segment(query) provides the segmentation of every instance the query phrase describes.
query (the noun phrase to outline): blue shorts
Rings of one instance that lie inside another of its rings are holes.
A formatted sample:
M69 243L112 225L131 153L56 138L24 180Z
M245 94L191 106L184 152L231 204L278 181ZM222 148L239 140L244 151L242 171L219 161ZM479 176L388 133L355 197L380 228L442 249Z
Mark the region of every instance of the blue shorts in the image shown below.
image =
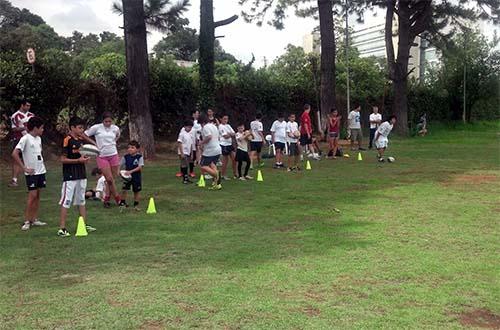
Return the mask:
M26 184L29 192L30 191L39 189L47 187L46 186L46 179L45 174L39 174L37 175L25 175L26 180Z
M219 160L220 156L221 155L217 155L215 156L202 156L201 158L200 165L203 166L209 166L213 163L215 166Z
M276 150L281 150L281 151L285 150L285 143L279 142L275 142L274 145Z
M257 153L261 153L262 149L263 142L255 141L251 141L250 144L250 151L256 151Z
M221 145L222 155L225 156L229 155L234 151L234 147L232 145L228 146L225 146Z

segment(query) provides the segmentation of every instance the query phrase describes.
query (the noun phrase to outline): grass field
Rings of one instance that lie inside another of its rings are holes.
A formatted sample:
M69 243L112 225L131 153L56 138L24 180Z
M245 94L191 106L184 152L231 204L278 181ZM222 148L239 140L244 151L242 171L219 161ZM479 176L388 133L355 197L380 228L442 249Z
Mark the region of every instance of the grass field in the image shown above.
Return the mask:
M24 188L7 189L7 169L2 170L0 265L0 328L125 329L199 328L204 329L266 329L425 328L500 327L500 225L500 139L498 123L435 129L428 137L392 141L389 154L397 158L394 164L377 164L374 152L363 152L364 160L344 159L312 162L312 171L290 173L271 169L269 162L263 170L264 182L227 182L222 190L214 192L192 186L184 186L174 176L177 164L148 164L144 171L144 198L154 196L158 212L155 216L130 211L120 214L117 208L107 210L95 202L88 205L89 222L99 230L83 238L57 238L60 164L49 164L48 185L42 196L42 218L49 226L21 232L20 227L26 194ZM68 228L74 234L77 215L73 209ZM332 212L333 207L341 209L341 213Z

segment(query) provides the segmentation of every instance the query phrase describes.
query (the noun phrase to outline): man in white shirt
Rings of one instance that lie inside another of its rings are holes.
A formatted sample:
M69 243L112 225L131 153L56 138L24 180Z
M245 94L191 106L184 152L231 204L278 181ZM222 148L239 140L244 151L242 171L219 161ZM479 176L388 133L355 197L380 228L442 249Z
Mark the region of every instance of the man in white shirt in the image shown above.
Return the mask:
M389 120L381 124L378 128L375 134L374 143L378 151L378 162L384 162L384 158L383 158L385 150L388 144L388 136L392 130L394 125L396 121L396 115L390 115Z
M285 151L285 145L287 141L286 134L286 128L287 124L284 120L284 114L280 112L278 115L278 119L274 121L270 130L272 137L272 142L274 145L276 154L275 156L276 160L275 164L272 168L280 168L284 167L282 160L283 154L284 149Z
M22 137L27 134L26 126L29 119L35 115L30 112L31 103L24 99L20 101L20 108L10 117L11 123L11 137L10 141L12 150L16 147ZM18 187L18 175L23 171L17 164L13 159L12 170L12 178L9 187Z
M212 187L208 189L215 190L219 190L222 188L221 183L221 177L216 165L222 152L219 142L219 132L215 124L209 122L208 118L205 114L201 114L198 120L199 123L202 127L202 139L200 143L200 147L202 151L202 155L200 163L202 171L211 175L214 179Z
M358 141L358 150L365 150L361 147L362 143L362 134L360 118L361 118L360 110L361 108L359 104L355 106L354 110L351 111L348 116L348 123L349 123L348 127L350 131L351 146L351 150L355 150L354 147L354 141Z
M261 159L261 154L263 142L265 138L263 133L262 114L257 112L254 122L253 120L250 124L250 129L253 137L250 143L250 158L253 163L256 158L258 166L263 166L264 162Z
M46 180L45 176L46 170L42 154L42 144L40 136L43 134L44 126L43 121L37 117L31 117L27 124L27 129L28 133L22 137L12 153L12 156L18 166L24 170L28 192L28 197L25 212L25 220L21 228L23 231L28 230L33 226L42 226L47 224L38 220L38 215L40 200L40 190L46 186ZM22 154L22 159L19 155Z
M373 140L377 129L381 123L382 121L382 116L378 111L378 107L373 105L372 110L372 115L371 113L369 117L370 125L370 134L369 149L372 149L373 145Z
M231 126L228 123L229 118L228 115L223 115L221 119L220 123L218 127L219 131L219 137L222 153L222 167L221 169L222 179L226 180L230 180L226 175L227 166L230 159L232 166L233 174L233 178L238 178L236 170L235 151L233 145L233 139L235 136L235 132Z

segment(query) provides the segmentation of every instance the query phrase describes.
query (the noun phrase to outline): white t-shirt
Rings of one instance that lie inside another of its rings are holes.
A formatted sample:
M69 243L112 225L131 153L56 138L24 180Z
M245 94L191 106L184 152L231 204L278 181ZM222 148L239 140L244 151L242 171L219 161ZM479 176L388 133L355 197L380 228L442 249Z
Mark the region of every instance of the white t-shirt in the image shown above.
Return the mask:
M352 129L359 129L361 128L360 119L360 112L354 111L354 110L350 112L348 116L349 124L349 128Z
M193 126L191 132L195 139L195 142L201 139L201 133L202 127L198 122L197 120L193 120Z
M373 129L377 128L379 125L380 124L372 123L370 122L375 121L381 121L382 119L382 115L380 113L374 114L376 113L371 113L369 117L370 123L370 128Z
M106 181L104 176L101 176L98 180L96 184L95 190L96 192L96 197L100 198L104 197L104 192Z
M272 132L274 132L274 138L275 142L277 142L286 143L287 139L286 138L286 129L287 123L284 121L281 122L277 120L273 122L273 123L270 130Z
M182 128L178 136L177 142L181 143L182 145L182 151L183 155L191 155L192 149L193 151L195 147L195 143L194 136L191 132L193 131L188 132L183 128Z
M206 157L211 157L220 155L222 153L220 144L219 143L219 132L216 126L212 123L207 123L202 129L202 138L204 139L210 136L211 138L209 142L203 145L203 150L202 155Z
M26 168L34 169L33 175L45 174L46 170L43 159L42 152L42 144L40 136L35 137L28 133L21 138L15 148L22 151L22 159ZM25 175L29 175L29 174L25 172Z
M248 140L245 138L243 138L244 134L244 133L237 132L235 137L236 137L237 144L237 148L245 152L248 152Z
M112 125L109 127L105 127L103 123L94 125L84 132L88 136L95 136L96 143L99 150L99 157L105 157L112 156L118 154L116 143L117 140L120 136L120 130L117 125Z
M289 134L290 132L293 136L293 133L299 131L297 122L287 122L286 129L287 141L291 143L297 143L299 139L294 136L292 138Z
M228 124L219 124L218 128L219 130L219 135L220 145L225 146L231 146L232 144L232 137L225 138L224 135L233 134L235 133L232 127Z
M254 142L263 142L262 137L260 133L263 132L263 125L261 121L255 120L251 122L250 127L253 137L251 141Z
M386 138L387 138L391 131L392 131L393 127L387 120L386 122L384 122L378 127L377 132L380 135Z

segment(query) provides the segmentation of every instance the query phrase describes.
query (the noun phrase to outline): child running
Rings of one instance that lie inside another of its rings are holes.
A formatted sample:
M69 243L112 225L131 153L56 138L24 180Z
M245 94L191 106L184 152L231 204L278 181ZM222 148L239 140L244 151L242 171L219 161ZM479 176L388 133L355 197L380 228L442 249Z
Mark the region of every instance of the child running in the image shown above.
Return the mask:
M12 152L12 156L17 165L24 170L28 192L27 204L25 211L25 220L21 228L24 231L28 230L33 226L43 226L47 224L39 220L38 215L40 200L40 195L41 189L46 187L46 180L45 176L46 170L43 159L42 150L41 136L44 130L44 123L39 117L32 116L27 123L27 134L21 137L18 143ZM22 154L22 160L20 156Z
M379 162L384 162L384 152L387 147L388 143L388 136L392 130L397 118L395 115L391 115L388 121L384 122L380 125L375 133L374 142L377 149L378 153L377 157Z
M63 146L61 160L63 172L63 183L61 191L61 197L59 205L61 205L60 214L60 225L57 234L60 237L67 237L71 235L66 228L66 223L68 211L72 204L78 206L79 214L87 223L87 215L85 203L85 196L87 184L86 171L85 165L89 162L89 157L81 155L79 151L85 140L82 138L85 127L85 122L81 119L77 117L72 117L69 121L69 133L63 141ZM86 223L86 231L94 231L96 229Z
M295 121L296 117L294 113L289 114L289 120L286 126L286 131L288 143L288 166L287 171L290 172L295 170L300 171L300 167L298 166L300 159L300 149L299 144L300 132L298 127L298 123Z
M237 128L236 139L237 143L236 160L238 164L238 176L240 180L244 181L254 179L250 176L248 174L250 167L251 161L248 152L248 140L252 138L252 133L249 131L245 131L245 127L243 123L240 123ZM245 171L243 176L242 174L242 168L243 162L246 162Z
M212 187L208 188L211 190L218 190L222 189L221 180L221 176L216 166L221 154L221 147L219 143L219 132L214 123L210 122L205 114L201 114L198 121L201 126L202 124L202 140L200 143L200 147L202 150L202 157L200 163L202 171L209 174L214 179Z
M127 153L122 157L120 163L120 168L125 168L125 175L131 175L131 179L124 182L122 189L122 197L119 205L122 209L128 206L126 202L127 192L132 188L134 195L134 202L133 206L136 211L139 211L140 193L142 189L142 180L141 173L144 166L144 160L142 155L138 153L140 146L138 142L133 140L128 143Z
M338 148L338 141L340 133L340 125L342 116L338 116L338 110L332 109L328 119L328 135L329 149L328 156L331 156L335 160Z
M193 182L189 180L188 168L188 164L191 164L193 157L195 142L195 137L192 133L193 125L193 121L189 120L186 120L183 127L180 132L177 140L178 146L178 153L180 161L180 166L183 179L183 184L188 184Z
M276 158L275 165L272 167L277 169L284 167L283 162L283 151L285 150L286 138L286 123L284 120L284 115L281 111L278 115L278 119L274 121L272 125L270 130L272 135L272 142L275 148L275 160Z

